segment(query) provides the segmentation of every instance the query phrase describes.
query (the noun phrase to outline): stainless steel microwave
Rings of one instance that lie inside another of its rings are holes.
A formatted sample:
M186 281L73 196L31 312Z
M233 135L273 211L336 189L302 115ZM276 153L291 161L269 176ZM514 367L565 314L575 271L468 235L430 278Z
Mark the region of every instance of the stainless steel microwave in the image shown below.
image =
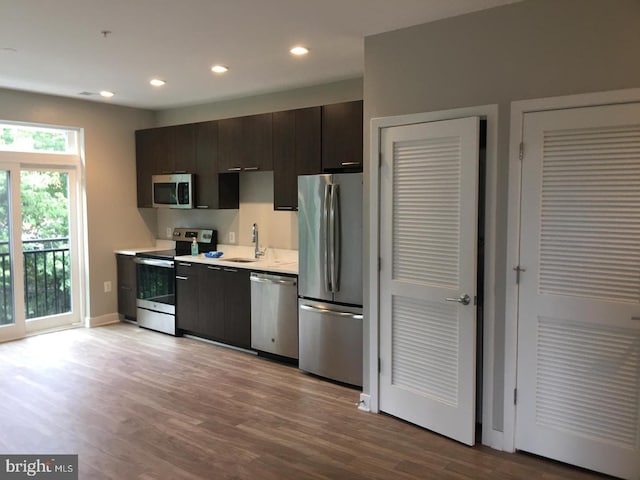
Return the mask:
M152 205L156 208L170 208L189 209L193 208L194 198L194 178L193 174L169 174L165 175L152 175Z

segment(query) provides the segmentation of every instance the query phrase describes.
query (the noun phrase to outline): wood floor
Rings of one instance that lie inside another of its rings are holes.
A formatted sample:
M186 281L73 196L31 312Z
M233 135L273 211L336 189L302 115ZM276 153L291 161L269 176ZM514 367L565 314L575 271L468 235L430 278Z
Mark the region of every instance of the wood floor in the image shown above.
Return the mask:
M80 479L193 479L488 479L496 480L517 479L594 479L603 477L523 454L507 454L484 447L470 448L388 416L359 412L355 406L360 392L308 376L295 368L187 338L177 338L137 328L127 323L92 329L76 329L0 344L0 453L79 453Z

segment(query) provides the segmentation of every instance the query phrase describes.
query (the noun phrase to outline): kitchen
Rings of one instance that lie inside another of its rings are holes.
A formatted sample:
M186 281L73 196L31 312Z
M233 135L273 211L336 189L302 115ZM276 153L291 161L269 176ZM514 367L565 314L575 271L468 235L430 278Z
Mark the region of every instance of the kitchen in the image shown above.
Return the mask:
M265 244L257 221L251 225L253 250L218 242L218 230L166 228L177 251L135 252L137 282L133 276L118 286L120 313L144 327L174 335L184 332L241 348L252 348L298 361L298 336L300 340L300 368L357 386L362 385L362 269L361 265L362 203L361 149L362 143L362 101L355 101L287 111L170 127L136 131L138 206L174 210L182 214L192 209L235 208L239 206L239 179L274 167L274 210L296 211L300 202L300 218L304 227L300 232L300 288L291 290L292 300L281 300L295 309L297 293L301 298L300 311L275 312L270 321L279 330L272 334L272 347L257 336L258 332L270 330L262 308L267 300L258 300L258 283L265 283L268 278L254 270L273 275L282 272L298 283L298 251L274 248L273 243ZM120 250L117 263L121 270L133 271L122 254L133 253ZM287 334L296 345L282 350L277 348ZM133 292L137 292L137 310L132 305ZM217 248L222 257L207 258ZM270 282L286 284L286 276ZM290 319L288 325L282 325L282 315ZM321 183L316 185L306 181L314 178ZM314 299L338 303L313 303ZM172 282L174 262L176 285ZM199 267L200 262L208 265L205 270ZM223 236L232 240L233 233ZM325 338L326 345L317 344ZM321 203L320 211L313 207ZM298 316L301 327L298 335Z
M631 26L638 15L633 2L619 2L614 9L609 2L543 2L519 3L390 34L373 36L365 40L366 62L366 80L356 79L294 90L285 95L261 95L240 101L190 108L177 108L153 114L135 109L122 109L21 92L1 90L1 117L8 120L84 126L88 159L86 166L90 279L86 317L94 324L111 322L116 309L115 296L103 293L103 280L116 278L112 250L152 244L156 238L168 238L166 227L215 224L223 237L233 230L240 245L251 245L251 224L261 225L261 235L276 248L296 249L297 236L292 233L297 224L293 213L273 211L270 173L243 173L240 179L241 205L237 212L189 212L185 221L178 220L177 212L155 212L136 209L135 176L133 131L156 125L171 125L334 103L364 98L365 127L371 118L491 103L500 104L500 124L499 205L506 204L509 102L523 98L544 97L637 87L640 80L636 67L610 52L633 52L638 45ZM507 403L504 390L504 308L499 298L496 315L493 401L491 422L499 447L503 434L508 437L509 421L504 413ZM506 257L500 255L496 258L498 295L504 295ZM499 252L505 245L505 212L501 211L498 224ZM444 67L435 72L415 63L415 56ZM443 38L453 43L439 52L428 49L423 45L443 45ZM129 245L122 245L122 229L132 234ZM455 38L470 38L465 48L455 42ZM368 134L365 129L365 159L369 158ZM365 164L365 196L367 191L368 159ZM42 106L37 112L29 108L35 102ZM365 351L365 372L370 361ZM580 23L575 20L574 12L580 12ZM430 91L423 88L428 78ZM451 63L454 54L460 61ZM473 86L468 82L473 71ZM518 24L518 33L510 28ZM364 391L369 388L365 377Z

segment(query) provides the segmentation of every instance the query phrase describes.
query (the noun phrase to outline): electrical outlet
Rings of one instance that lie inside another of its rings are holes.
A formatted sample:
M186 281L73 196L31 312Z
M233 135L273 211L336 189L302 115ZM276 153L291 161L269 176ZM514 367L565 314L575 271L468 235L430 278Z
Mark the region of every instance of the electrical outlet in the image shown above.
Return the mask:
M110 281L105 281L104 284L104 293L110 293L112 290L112 282Z
M231 244L235 243L235 232L231 231L228 235L230 245Z
M172 228L168 227L166 229L166 237L169 239L173 238L172 237Z

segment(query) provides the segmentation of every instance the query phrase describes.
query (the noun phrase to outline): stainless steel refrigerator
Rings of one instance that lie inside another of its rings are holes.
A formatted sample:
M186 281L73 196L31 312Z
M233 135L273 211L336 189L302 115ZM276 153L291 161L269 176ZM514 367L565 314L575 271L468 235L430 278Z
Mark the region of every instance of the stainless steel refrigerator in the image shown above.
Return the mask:
M357 173L298 176L299 267L298 301L299 317L299 369L324 377L358 386L362 386L362 366L363 344L362 321L362 173Z

